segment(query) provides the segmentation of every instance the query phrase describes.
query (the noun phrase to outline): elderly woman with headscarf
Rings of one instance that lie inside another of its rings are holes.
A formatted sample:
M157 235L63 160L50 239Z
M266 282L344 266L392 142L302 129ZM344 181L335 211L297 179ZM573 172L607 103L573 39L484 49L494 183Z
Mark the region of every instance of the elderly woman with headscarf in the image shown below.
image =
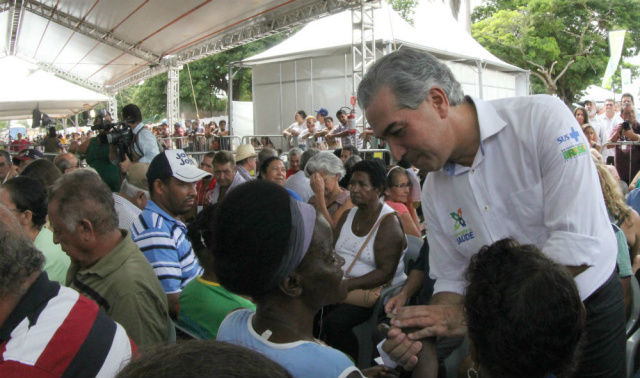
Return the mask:
M343 213L354 206L351 201L349 191L339 186L339 181L345 174L345 170L342 161L331 152L323 151L311 158L307 163L305 167L305 172L310 178L310 184L314 194L308 201L314 208L327 219L333 229Z
M342 269L344 262L332 249L332 233L327 221L310 206L292 199L281 186L262 180L256 180L237 187L220 205L213 226L214 244L211 250L215 261L215 272L221 285L237 294L251 296L257 304L256 312L246 309L231 312L220 327L217 339L252 349L281 364L295 377L359 377L361 373L347 356L315 339L312 334L314 317L323 306L341 301L347 294ZM389 369L377 367L364 372L367 376L393 374ZM246 201L246 198L261 198L261 201Z

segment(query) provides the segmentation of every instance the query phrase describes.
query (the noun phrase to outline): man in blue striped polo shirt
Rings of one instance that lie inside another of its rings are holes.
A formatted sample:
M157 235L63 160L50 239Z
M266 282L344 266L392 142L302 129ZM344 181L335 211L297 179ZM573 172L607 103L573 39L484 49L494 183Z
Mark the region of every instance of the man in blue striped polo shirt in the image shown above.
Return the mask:
M190 280L202 273L198 260L186 235L187 229L183 222L175 218L189 212L196 203L196 183L202 178L211 178L211 174L198 168L192 159L181 149L166 151L154 157L146 174L149 186L150 199L146 207L131 227L132 238L151 264L168 298L169 311L172 317L176 317L180 293Z

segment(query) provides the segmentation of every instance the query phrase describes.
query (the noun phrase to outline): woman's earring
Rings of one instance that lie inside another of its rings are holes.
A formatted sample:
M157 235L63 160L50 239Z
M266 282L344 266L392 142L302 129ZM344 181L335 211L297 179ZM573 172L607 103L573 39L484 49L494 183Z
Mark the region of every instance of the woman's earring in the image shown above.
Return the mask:
M470 378L479 378L479 374L475 368L475 361L467 371L467 377Z

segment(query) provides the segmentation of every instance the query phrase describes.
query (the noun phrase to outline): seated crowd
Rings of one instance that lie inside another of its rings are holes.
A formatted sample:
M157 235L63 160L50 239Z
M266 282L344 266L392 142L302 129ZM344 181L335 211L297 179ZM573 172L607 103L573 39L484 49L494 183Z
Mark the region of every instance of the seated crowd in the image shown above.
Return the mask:
M295 113L295 122L283 131L292 148L282 156L264 140L238 146L234 153L224 146L195 158L187 153L198 148L186 139L180 146L160 145L169 135L166 123L156 130L157 146L134 104L126 106L140 140L126 156L92 138L77 142L76 152L67 152L55 142L55 130L44 145L60 153L50 162L34 147L0 155L0 376L164 377L173 376L239 376L310 377L442 377L443 360L459 345L461 337L447 353L426 339L411 351L386 341L379 349L386 364L357 366L362 356L354 328L376 315L375 306L387 287L397 287L382 308L390 318L410 304L425 304L434 285L429 276L428 233L420 210L421 174L404 161L389 166L381 159L361 159L360 150L372 132L350 133L346 111L337 111L338 127L323 107L310 117L302 110ZM505 238L477 252L465 274L468 284L464 299L469 356L462 374L472 377L570 377L576 367L585 338L585 311L574 279L563 266L544 256L537 247ZM619 239L618 272L623 284L627 314L631 313L631 281L640 266L640 215L626 203L618 181L634 184L633 176L608 168L594 157L611 223ZM189 125L194 135L228 136L225 124ZM601 149L600 130L583 121L586 144ZM414 261L406 258L412 241L423 247ZM624 137L628 131L620 125L610 140ZM175 343L176 337L211 340ZM576 111L585 122L587 110ZM389 339L400 332L392 326ZM178 137L187 135L176 126Z

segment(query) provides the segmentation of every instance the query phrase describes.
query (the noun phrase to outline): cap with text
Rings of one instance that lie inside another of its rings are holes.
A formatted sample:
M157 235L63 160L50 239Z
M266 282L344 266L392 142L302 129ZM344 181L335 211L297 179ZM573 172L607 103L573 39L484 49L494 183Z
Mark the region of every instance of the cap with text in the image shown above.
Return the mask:
M153 182L158 179L173 177L184 182L196 182L202 179L212 178L211 174L198 168L195 162L181 149L175 149L173 150L167 150L160 154L156 155L150 164L146 175L149 183Z

